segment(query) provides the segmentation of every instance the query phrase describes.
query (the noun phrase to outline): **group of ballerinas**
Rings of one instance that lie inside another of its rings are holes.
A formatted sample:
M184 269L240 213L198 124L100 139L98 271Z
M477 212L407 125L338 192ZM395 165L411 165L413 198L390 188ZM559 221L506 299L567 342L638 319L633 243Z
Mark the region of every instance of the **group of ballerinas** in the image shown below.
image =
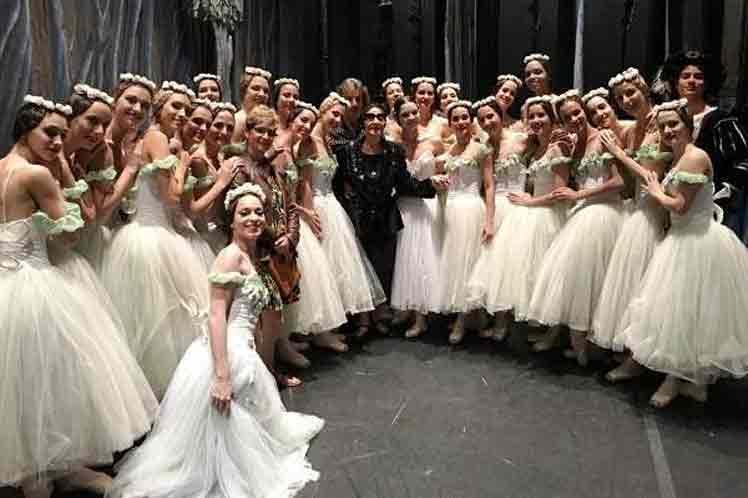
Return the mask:
M241 109L222 101L222 80L211 73L194 77L195 90L170 80L158 86L145 76L123 73L112 95L79 83L65 105L28 95L16 115L13 150L0 161L0 293L9 305L0 315L3 337L3 453L0 457L0 485L21 486L26 497L48 497L53 487L87 489L117 497L236 496L291 496L318 475L305 459L308 444L322 428L322 419L285 411L275 385L297 385L301 380L279 372L274 359L302 368L310 363L302 353L310 344L344 353L347 339L338 329L352 318L356 336L406 323L406 338L426 332L428 313L457 315L448 342L459 344L473 315L494 317L479 335L502 341L511 320L549 327L529 337L536 352L556 348L564 325L569 329L572 347L563 354L586 366L589 343L625 354L621 365L607 374L610 381L629 379L648 369L667 374L651 403L662 408L680 394L706 401L706 386L723 376L743 376L747 373L748 253L738 239L715 219L713 163L695 143L712 108L705 104L704 69L694 60L675 71L672 88L679 98L653 107L645 78L634 68L612 77L607 88L551 94L550 57L534 53L524 59L524 77L499 75L493 95L473 103L460 98L460 85L427 77L413 78L407 98L402 78L392 77L382 83L383 103L367 103L366 87L348 78L317 107L300 100L300 82L247 66L240 85ZM399 144L407 170L418 179L445 177L435 199L399 198L403 227L398 234L391 287L384 290L335 187L338 149L364 133ZM116 480L86 467L108 463L150 430L147 440L118 463ZM518 121L508 114L523 83L530 92ZM296 260L300 280L276 262ZM613 104L633 119L619 122Z

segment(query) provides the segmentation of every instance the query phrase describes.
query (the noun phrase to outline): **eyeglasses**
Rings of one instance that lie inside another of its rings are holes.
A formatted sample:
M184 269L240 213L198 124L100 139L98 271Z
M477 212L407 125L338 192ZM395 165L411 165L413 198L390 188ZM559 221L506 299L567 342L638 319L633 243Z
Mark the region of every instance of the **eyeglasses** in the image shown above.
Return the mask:
M367 113L364 115L364 119L369 121L374 120L380 121L382 122L386 121L386 117L385 114L379 113Z

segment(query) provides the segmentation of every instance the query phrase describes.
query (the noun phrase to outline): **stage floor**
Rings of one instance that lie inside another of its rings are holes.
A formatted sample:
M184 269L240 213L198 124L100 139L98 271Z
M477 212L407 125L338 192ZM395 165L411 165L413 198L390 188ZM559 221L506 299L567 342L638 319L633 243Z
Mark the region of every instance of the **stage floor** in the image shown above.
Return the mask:
M447 346L445 328L440 328L412 342L393 337L376 337L343 355L313 353L314 366L304 374L306 386L282 393L288 408L325 417L328 425L312 445L309 455L312 465L322 473L319 482L311 484L300 494L301 498L742 498L748 494L748 382L723 382L714 387L706 407L681 399L664 411L655 411L646 405L660 378L653 374L621 386L610 386L600 379L608 367L598 362L583 370L554 352L540 356L529 353L520 330L501 346L469 335L460 347ZM55 498L87 497L92 495L59 495ZM15 495L7 489L2 497Z

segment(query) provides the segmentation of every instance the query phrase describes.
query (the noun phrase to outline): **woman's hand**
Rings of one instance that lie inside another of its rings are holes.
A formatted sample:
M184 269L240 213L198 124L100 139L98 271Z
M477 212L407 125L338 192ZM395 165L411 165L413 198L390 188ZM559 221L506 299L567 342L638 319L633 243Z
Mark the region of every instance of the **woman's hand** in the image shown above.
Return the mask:
M617 138L614 133L610 130L603 130L600 134L601 142L608 151L620 160L620 159L626 155L622 148L619 146Z
M291 254L290 250L291 246L290 238L286 235L283 235L277 239L274 244L274 247L277 252L289 258Z
M559 128L553 130L550 138L549 147L558 146L564 156L571 156L576 145L577 138L575 134L571 134L563 129Z
M299 205L296 206L296 207L301 215L312 231L315 236L320 240L322 240L322 229L321 220L319 214L313 209L306 209Z
M443 191L448 189L450 182L449 175L435 175L430 178L431 183L434 188L439 191Z
M231 184L232 181L239 170L238 159L237 157L233 157L229 159L224 161L223 162L217 173L217 177L216 182L225 187Z
M664 190L661 185L659 181L657 173L653 171L647 171L644 178L646 185L646 189L648 193L655 197L658 197L664 195Z
M482 243L489 243L493 239L495 232L495 227L493 223L485 222L482 229L481 239Z
M280 144L274 143L270 148L265 154L265 159L272 162L276 158L283 153L287 153L291 156L291 150L290 146L284 143Z
M556 201L576 201L581 198L580 193L568 187L561 187L552 191L552 198Z
M525 192L511 192L507 194L508 200L513 204L523 206L527 206L531 205L532 196Z
M211 403L217 409L220 414L229 416L230 412L231 403L233 396L233 391L231 382L229 378L217 378L214 381L210 391Z

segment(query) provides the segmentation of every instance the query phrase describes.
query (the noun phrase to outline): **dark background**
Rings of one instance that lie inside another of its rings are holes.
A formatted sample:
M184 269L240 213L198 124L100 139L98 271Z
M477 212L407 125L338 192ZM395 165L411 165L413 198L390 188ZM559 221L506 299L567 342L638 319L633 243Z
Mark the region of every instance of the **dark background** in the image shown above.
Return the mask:
M407 80L420 74L462 82L464 96L473 99L486 96L498 73L521 73L523 56L536 50L552 56L554 87L561 90L574 84L589 89L605 84L612 75L631 65L651 76L668 50L703 49L721 57L729 73L721 98L723 105L743 104L748 69L747 0L391 0L232 0L243 9L243 19L232 37L209 23L194 20L189 13L193 0L0 0L0 87L4 93L0 115L0 153L7 151L14 112L25 93L31 92L60 100L68 95L71 85L80 80L109 91L122 71L142 73L157 81L168 79L189 82L195 73L219 71L236 90L244 65L259 65L279 76L293 76L301 81L304 99L317 102L345 76L358 76L376 91L384 78L397 74ZM584 10L581 47L575 60L580 1Z

